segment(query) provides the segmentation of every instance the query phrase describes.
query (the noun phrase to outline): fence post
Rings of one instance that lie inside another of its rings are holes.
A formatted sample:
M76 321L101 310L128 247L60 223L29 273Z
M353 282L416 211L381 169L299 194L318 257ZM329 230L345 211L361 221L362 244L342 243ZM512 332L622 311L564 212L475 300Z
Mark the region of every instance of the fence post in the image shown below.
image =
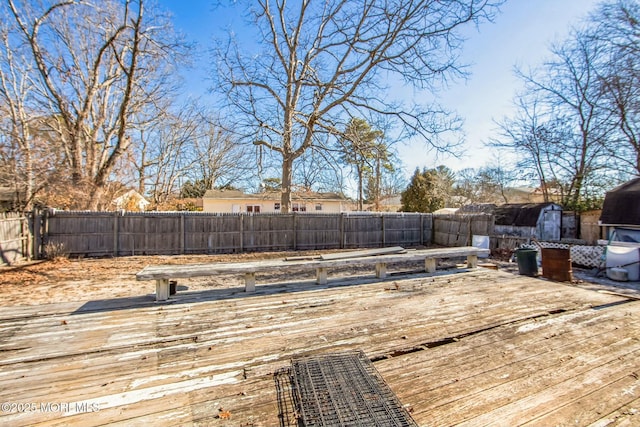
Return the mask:
M183 255L185 254L185 217L184 212L181 212L180 215L180 254Z
M240 213L240 224L239 239L240 253L244 252L244 213Z
M119 237L119 211L115 209L114 214L113 239L113 256L117 258L119 251L118 245Z
M297 250L297 218L295 210L292 214L292 219L293 225L292 223L293 233L293 251Z
M385 216L384 214L380 214L381 221L382 241L382 246L380 247L386 247L386 233L385 220Z
M41 236L41 225L42 217L39 210L36 208L34 208L32 217L33 225L32 223L33 231L32 247L31 249L33 256L33 260L40 260L40 250L42 241Z
M344 225L345 219L345 213L341 211L340 216L340 220L339 224L340 232L340 238L339 247L340 249L344 249L345 245L345 229Z
M420 245L423 246L424 246L424 214L422 213L420 213Z

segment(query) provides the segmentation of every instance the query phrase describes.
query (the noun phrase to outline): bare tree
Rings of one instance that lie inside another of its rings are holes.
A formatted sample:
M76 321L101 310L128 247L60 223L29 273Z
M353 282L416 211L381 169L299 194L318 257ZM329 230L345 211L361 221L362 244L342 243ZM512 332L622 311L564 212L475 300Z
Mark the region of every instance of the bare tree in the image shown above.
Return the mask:
M607 53L600 63L595 65L596 71L600 77L601 87L605 107L615 123L617 140L611 140L607 147L610 156L636 175L640 175L640 8L640 3L634 0L618 0L613 2L603 3L590 15L588 32L586 36L591 44L603 46Z
M552 48L552 57L538 69L526 73L518 70L517 74L525 84L525 92L518 96L518 111L516 117L505 119L500 124L503 138L493 141L493 146L513 148L522 154L521 165L535 172L546 199L550 199L549 190L552 183L561 190L561 201L567 208L579 210L583 208L583 196L600 172L607 167L605 153L614 125L611 112L604 108L605 99L600 83L597 67L606 51L601 44L595 43L581 30L574 29L568 39Z
M312 147L298 158L295 163L293 179L302 189L323 192L331 192L339 194L344 194L346 185L344 173L335 153L327 150L318 150ZM281 191L281 186L277 189Z
M460 207L466 205L480 203L496 203L494 204L508 203L507 190L512 183L517 179L515 171L506 169L497 159L496 162L477 169L470 168L464 169L456 173L456 178L453 192L457 200L453 202L454 207Z
M237 186L254 181L256 177L255 170L246 147L237 143L235 134L220 120L212 120L212 113L200 111L196 119L198 130L192 143L193 167L186 176L196 180L203 180L208 190L216 187Z
M218 120L213 120L213 114L205 109L198 100L190 100L184 104L163 110L160 115L131 135L134 147L128 158L134 166L138 180L138 189L141 194L148 192L156 205L164 203L180 194L182 187L188 182L199 189L193 197L200 197L208 189L255 180L253 165L246 152L246 147L236 143L234 133Z
M130 162L134 165L138 179L138 191L142 194L148 193L155 205L166 202L171 196L178 193L180 182L194 165L193 157L189 157L182 155L192 149L191 143L196 136L197 126L189 109L185 109L176 114L166 111L162 111L158 118L148 125L137 129L132 138L135 149L130 155Z
M0 151L2 155L4 176L1 177L0 185L14 187L19 195L23 189L27 197L25 208L30 209L36 186L36 174L34 169L35 143L31 122L34 117L34 113L29 104L29 99L34 89L33 83L30 79L31 71L29 64L25 64L21 57L25 52L24 47L13 37L14 29L10 25L9 17L3 12L0 27L0 121L3 137L0 143Z
M182 43L175 37L168 20L152 11L146 12L144 0L59 1L25 2L7 0L6 6L17 29L16 33L29 48L29 56L22 59L32 64L35 71L31 76L37 89L33 102L57 119L51 123L64 150L66 162L73 186L84 190L89 196L82 207L96 208L103 202L102 197L109 178L123 156L131 147L131 131L136 113L151 108L170 88L171 65L181 58Z
M282 210L287 212L290 208L294 161L312 147L322 151L329 148L321 144L327 139L316 137L320 133L339 135L350 117L366 117L372 114L393 117L406 133L421 136L428 146L440 150L453 150L453 143L438 138L443 132L457 130L461 124L456 117L436 106L405 105L390 98L389 81L410 83L418 88L436 90L440 83L453 76L461 75L456 53L462 41L457 32L459 27L491 18L501 0L461 0L444 2L437 0L399 1L364 0L359 2L340 0L317 2L306 0L295 2L260 0L251 8L252 24L259 31L261 51L252 53L247 46L238 46L232 39L227 43L219 43L216 49L219 89L227 96L228 105L244 127L243 133L256 145L272 151L280 157L282 178Z

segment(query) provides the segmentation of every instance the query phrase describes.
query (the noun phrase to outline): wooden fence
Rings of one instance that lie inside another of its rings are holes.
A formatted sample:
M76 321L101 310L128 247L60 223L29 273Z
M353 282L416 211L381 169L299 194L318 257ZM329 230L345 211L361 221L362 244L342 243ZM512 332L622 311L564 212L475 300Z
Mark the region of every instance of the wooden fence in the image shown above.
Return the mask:
M21 214L13 213L0 213L0 265L10 265L31 257L30 235L29 228L29 222L27 217Z
M172 254L202 254L262 251L329 249L393 246L414 246L431 244L433 218L432 214L403 213L389 214L385 213L365 214L344 213L336 214L295 213L287 214L223 214L180 212L147 212L143 213L119 212L50 211L45 218L44 243L62 245L69 255L106 256Z
M435 244L448 247L471 245L473 235L493 236L493 216L485 214L443 215L412 213L352 213L330 214L302 213L278 214L221 214L194 212L125 212L63 211L51 210L24 216L16 214L0 217L0 253L2 264L11 264L29 258L39 259L46 256L47 248L55 248L57 252L74 256L118 256L143 255L205 254L265 251L344 249L393 246L415 247ZM492 236L491 248L501 247Z
M487 214L453 214L449 215L433 215L433 235L432 242L435 244L450 247L463 246L471 244L473 235L477 235L490 236L494 234L494 219L493 215Z

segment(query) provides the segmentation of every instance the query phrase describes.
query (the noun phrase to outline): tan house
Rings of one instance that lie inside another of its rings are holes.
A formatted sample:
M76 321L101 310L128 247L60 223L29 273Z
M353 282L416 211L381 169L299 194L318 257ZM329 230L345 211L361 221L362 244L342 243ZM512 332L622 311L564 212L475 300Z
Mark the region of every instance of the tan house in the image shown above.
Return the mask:
M208 190L203 197L203 212L232 213L281 213L281 192L266 192L254 194L246 194L239 190ZM299 192L292 195L292 202L291 211L296 212L325 213L336 213L349 211L349 201L344 197L334 193Z

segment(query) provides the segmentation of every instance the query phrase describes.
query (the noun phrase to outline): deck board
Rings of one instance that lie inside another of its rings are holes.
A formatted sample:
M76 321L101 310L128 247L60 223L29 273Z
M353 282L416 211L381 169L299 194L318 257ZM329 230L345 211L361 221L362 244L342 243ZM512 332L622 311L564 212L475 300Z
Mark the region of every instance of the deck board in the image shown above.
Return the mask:
M640 364L640 301L494 270L479 269L475 271L404 276L378 281L362 279L341 279L320 287L307 280L262 286L256 294L247 295L235 286L213 292L183 292L166 304L143 300L53 304L42 307L0 307L0 400L12 402L82 402L99 406L97 413L52 412L0 413L0 425L159 425L279 426L277 389L273 373L297 356L349 350L363 350L404 405L411 406L414 419L423 426L472 425L624 425L637 420ZM232 413L230 420L217 419L220 407ZM285 414L293 424L294 413Z

